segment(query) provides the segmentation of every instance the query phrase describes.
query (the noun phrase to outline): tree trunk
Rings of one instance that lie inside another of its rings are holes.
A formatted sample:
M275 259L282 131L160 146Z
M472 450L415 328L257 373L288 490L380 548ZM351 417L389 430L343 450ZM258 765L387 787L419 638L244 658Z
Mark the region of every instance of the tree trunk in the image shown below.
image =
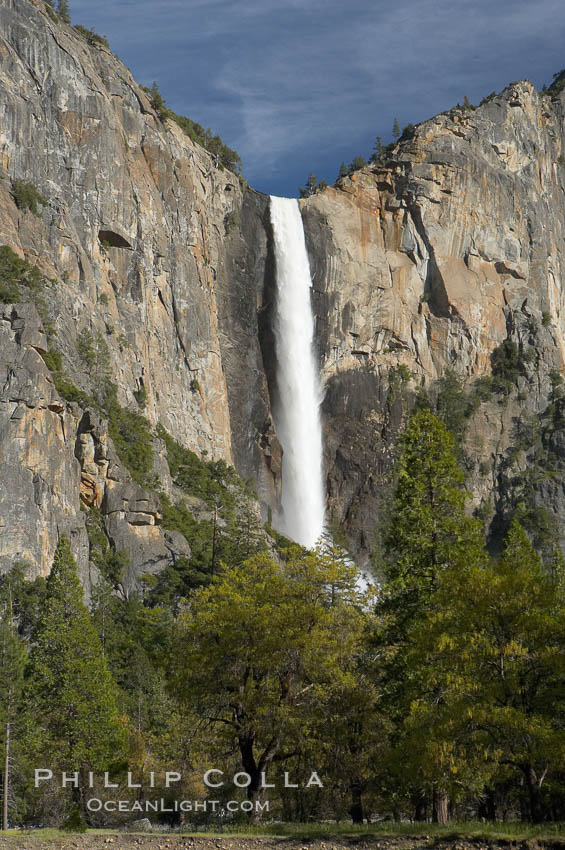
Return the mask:
M8 807L9 785L9 778L10 742L10 720L8 719L6 726L5 754L4 763L3 786L2 828L4 831L8 830Z
M362 787L360 783L352 783L351 787L352 803L349 810L352 820L354 824L364 824L364 812L362 800Z
M414 820L417 822L425 822L427 819L427 802L425 792L419 791L413 795L414 815Z
M530 819L534 824L542 823L544 819L544 815L539 784L533 766L528 764L524 768L527 792L528 792L529 810Z
M433 822L440 824L448 824L448 795L446 791L435 788L433 796Z

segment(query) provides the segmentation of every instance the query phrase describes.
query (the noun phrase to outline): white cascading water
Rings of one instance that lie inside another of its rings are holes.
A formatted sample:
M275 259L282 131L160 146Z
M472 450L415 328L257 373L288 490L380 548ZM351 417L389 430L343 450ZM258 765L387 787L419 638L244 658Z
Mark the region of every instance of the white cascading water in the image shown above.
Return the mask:
M322 435L320 415L322 396L316 360L313 348L314 328L310 296L311 279L302 221L297 200L271 196L271 221L273 226L276 269L277 301L274 328L276 342L278 399L274 413L276 430L283 449L281 512L275 519L275 525L279 531L309 549L314 546L324 529L325 507L322 460Z

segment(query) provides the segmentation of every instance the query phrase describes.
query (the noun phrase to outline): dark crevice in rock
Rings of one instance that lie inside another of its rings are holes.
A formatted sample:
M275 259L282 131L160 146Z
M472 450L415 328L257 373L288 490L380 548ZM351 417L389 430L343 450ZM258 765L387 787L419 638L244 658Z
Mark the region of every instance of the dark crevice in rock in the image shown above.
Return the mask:
M132 245L122 236L114 231L106 229L101 229L98 235L99 241L103 244L105 243L114 248L121 248L132 249Z

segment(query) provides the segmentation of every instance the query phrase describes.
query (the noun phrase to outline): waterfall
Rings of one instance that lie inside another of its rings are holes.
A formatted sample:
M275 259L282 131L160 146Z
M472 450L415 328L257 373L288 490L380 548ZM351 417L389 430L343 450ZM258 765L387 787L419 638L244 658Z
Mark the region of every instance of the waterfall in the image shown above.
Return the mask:
M297 199L271 197L271 219L273 228L276 268L277 300L274 327L277 361L277 397L273 412L277 433L283 449L281 511L275 519L275 525L280 532L310 549L316 542L324 529L325 501L322 464L322 439L320 411L322 396L313 344L314 328L310 297L311 279L302 221Z

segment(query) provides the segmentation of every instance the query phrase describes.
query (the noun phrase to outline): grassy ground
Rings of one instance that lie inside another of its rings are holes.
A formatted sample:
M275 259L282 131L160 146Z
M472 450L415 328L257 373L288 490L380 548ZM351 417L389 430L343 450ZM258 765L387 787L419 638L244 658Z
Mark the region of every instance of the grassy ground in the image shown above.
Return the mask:
M405 823L383 822L376 824L353 825L349 823L269 823L253 826L248 824L225 826L218 829L187 827L181 830L168 831L156 829L148 834L206 838L229 836L241 838L277 837L301 840L314 839L330 839L334 837L373 837L377 839L414 839L427 842L465 840L474 841L522 841L540 839L552 840L561 838L565 840L565 823L531 825L518 822L495 823L467 822L452 823L445 826L428 823ZM62 838L70 834L54 829L23 830L0 831L0 836L31 836L46 840ZM89 829L87 835L115 835L117 830L107 829Z

